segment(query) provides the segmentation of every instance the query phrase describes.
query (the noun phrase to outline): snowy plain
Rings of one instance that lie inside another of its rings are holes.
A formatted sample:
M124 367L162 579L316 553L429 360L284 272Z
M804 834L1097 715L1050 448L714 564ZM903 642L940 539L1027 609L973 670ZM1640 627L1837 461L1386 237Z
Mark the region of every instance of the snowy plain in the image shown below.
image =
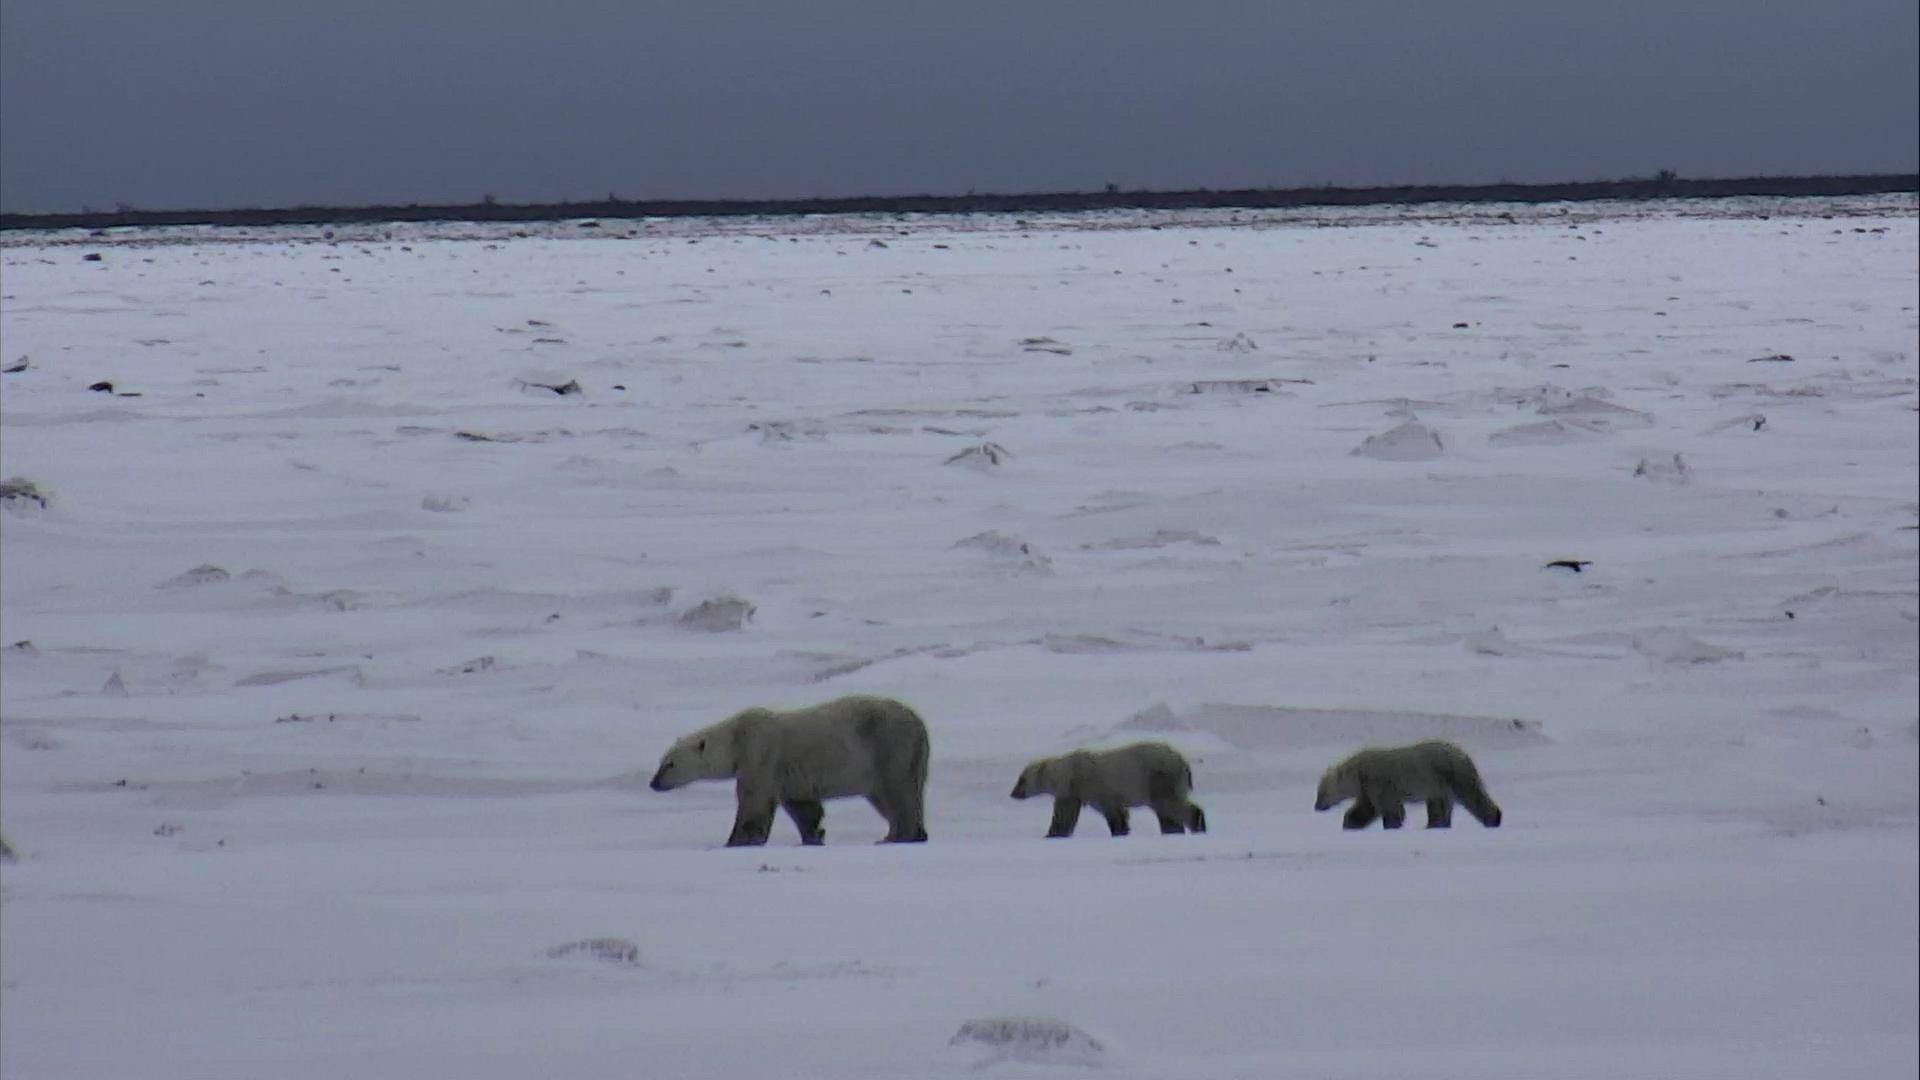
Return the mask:
M7 1077L454 1077L1912 1077L1920 1063L1917 867L1917 239L1914 198L955 218L880 217L11 234L0 239L2 360L0 466L45 496L7 498L0 522L0 822L19 858L0 869L0 1073ZM827 846L804 849L784 818L764 849L725 849L732 788L645 789L671 739L751 704L802 705L854 691L898 696L926 716L934 742L927 845L875 845L885 825L858 799L827 805ZM1207 835L1111 837L1091 812L1071 840L1043 840L1049 808L1007 796L1029 757L1143 737L1168 739L1192 757ZM1352 832L1310 807L1320 770L1359 745L1450 737L1476 755L1506 825ZM988 1018L1028 1019L1049 1042L955 1037Z

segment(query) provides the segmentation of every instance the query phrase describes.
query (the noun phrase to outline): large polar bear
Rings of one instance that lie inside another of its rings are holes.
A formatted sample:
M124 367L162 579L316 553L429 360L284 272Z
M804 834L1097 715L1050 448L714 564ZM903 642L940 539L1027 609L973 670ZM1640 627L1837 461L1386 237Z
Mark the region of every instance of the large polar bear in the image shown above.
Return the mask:
M1206 832L1205 813L1187 798L1192 788L1191 767L1178 751L1164 742L1140 742L1105 751L1080 750L1064 755L1036 760L1025 767L1010 795L1018 800L1049 793L1056 798L1048 838L1071 837L1084 804L1090 804L1105 817L1113 837L1129 834L1129 807L1145 805L1154 809L1163 833Z
M1369 748L1357 752L1328 769L1319 784L1315 804L1316 811L1324 811L1349 798L1356 800L1343 819L1345 829L1364 829L1379 817L1383 828L1396 829L1404 823L1406 802L1423 801L1427 804L1427 828L1450 828L1453 805L1457 798L1485 827L1499 827L1503 813L1489 796L1473 761L1462 749L1447 741L1433 740L1395 748Z
M884 842L925 842L924 795L928 772L929 740L924 722L911 708L895 700L869 696L848 696L806 708L785 711L754 707L678 739L664 755L650 785L656 791L668 791L697 780L735 778L739 809L726 846L760 846L768 840L776 804L785 810L797 826L804 845L824 843L822 800L862 795L886 818L889 828Z

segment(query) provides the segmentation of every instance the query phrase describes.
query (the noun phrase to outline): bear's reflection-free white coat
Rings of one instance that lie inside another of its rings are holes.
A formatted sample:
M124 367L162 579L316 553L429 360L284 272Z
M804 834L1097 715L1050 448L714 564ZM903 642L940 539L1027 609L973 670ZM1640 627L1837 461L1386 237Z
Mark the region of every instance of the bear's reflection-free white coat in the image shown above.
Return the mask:
M785 810L798 828L803 845L824 844L823 800L864 795L890 826L883 842L925 842L924 803L930 746L925 722L908 706L889 698L855 695L792 711L750 707L723 721L683 736L664 754L650 787L664 792L698 780L735 779L738 802L737 816L726 846L753 846L767 843L776 806Z

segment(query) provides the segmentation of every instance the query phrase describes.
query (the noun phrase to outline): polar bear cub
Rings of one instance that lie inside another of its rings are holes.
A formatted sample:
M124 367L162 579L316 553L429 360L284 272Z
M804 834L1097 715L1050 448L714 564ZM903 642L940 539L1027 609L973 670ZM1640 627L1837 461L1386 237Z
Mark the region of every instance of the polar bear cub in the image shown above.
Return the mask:
M1192 788L1191 768L1183 755L1166 743L1148 741L1104 751L1078 750L1064 755L1036 760L1025 767L1012 791L1012 798L1023 799L1038 795L1053 795L1055 800L1048 838L1071 837L1083 807L1090 804L1105 817L1112 836L1129 834L1129 808L1144 805L1153 808L1163 833L1206 832L1205 813L1187 798Z
M924 802L930 743L924 722L910 707L889 698L848 696L806 708L782 710L754 707L680 738L666 751L649 786L656 791L668 791L698 780L735 779L738 813L726 846L755 846L767 843L776 806L784 810L798 828L803 845L824 844L823 800L863 795L889 823L885 842L925 842Z
M1425 801L1428 828L1450 828L1453 805L1457 799L1486 827L1499 827L1503 817L1500 807L1489 796L1473 761L1461 748L1447 741L1433 740L1395 748L1369 748L1358 751L1325 771L1318 788L1314 810L1324 811L1348 799L1355 800L1342 821L1345 829L1364 829L1378 817L1384 829L1401 828L1405 817L1405 802Z

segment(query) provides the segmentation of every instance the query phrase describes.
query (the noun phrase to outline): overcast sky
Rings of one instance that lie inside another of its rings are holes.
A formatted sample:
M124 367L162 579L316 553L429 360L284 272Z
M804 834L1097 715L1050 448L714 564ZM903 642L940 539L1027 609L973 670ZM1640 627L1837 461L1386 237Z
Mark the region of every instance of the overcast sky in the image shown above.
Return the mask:
M736 197L1213 187L1600 179L1675 170L1684 176L1916 171L1920 162L1920 18L1915 0L1130 0L784 0L389 1L0 0L0 206L9 211L257 206L601 198Z

